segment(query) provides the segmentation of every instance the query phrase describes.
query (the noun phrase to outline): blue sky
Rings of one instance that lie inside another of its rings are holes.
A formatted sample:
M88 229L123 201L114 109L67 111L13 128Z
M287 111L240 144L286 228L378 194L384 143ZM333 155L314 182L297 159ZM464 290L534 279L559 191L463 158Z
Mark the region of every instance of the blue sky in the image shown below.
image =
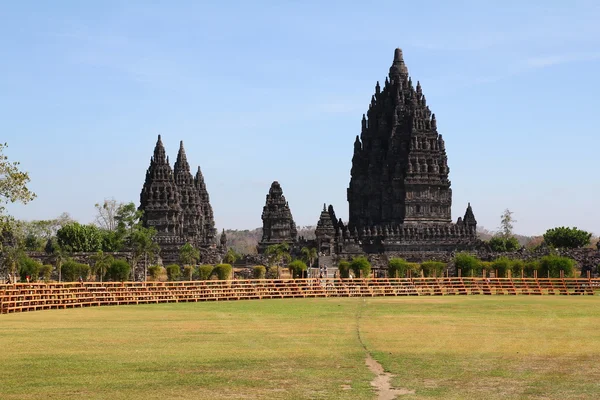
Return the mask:
M0 3L0 131L10 159L20 161L38 198L31 204L11 206L9 212L21 219L48 219L67 211L82 223L94 220L94 204L107 197L137 202L158 133L174 161L180 140L184 141L191 167L202 166L218 228L258 228L266 194L272 180L280 181L298 225L316 225L323 202L332 203L341 217L347 219L346 194L355 135L359 133L362 113L366 111L377 80L384 81L396 47L401 47L413 80L419 80L446 142L453 190L453 220L462 215L469 201L481 226L494 230L505 207L515 212L517 233L539 234L554 226L569 224L600 234L598 150L600 146L598 122L600 83L600 3L596 1L423 1L419 2L277 1L231 2L167 1L37 2L24 0Z

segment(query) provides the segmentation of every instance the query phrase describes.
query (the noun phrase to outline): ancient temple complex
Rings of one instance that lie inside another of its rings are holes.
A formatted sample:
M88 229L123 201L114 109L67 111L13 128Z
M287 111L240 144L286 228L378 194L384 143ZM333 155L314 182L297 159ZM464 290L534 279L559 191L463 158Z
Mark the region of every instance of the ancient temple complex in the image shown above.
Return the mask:
M180 247L188 242L197 248L215 247L216 231L214 225L213 213L203 176L199 167L195 177L192 175L182 141L173 170L159 134L140 196L140 204L139 209L143 211L142 224L147 227L153 227L157 230L156 240L161 248L161 256L172 261L176 256Z
M349 204L349 220L347 225L336 219L332 206L322 212L317 230L327 237L331 235L331 226L335 229L335 244L332 249L337 253L356 252L378 253L399 251L450 251L471 247L476 241L476 221L470 204L463 218L452 224L451 215L452 193L450 186L448 161L443 138L438 132L436 118L428 106L420 84L414 85L404 61L401 49L395 49L393 64L383 85L377 82L367 113L362 117L361 133L355 138L350 183L346 193ZM319 247L326 251L323 240L319 239Z
M292 245L297 242L297 230L296 225L293 219L289 205L283 194L283 190L278 182L274 180L266 197L266 202L262 212L263 230L262 238L259 244L258 249L259 253L264 252L268 246L275 244L286 243Z

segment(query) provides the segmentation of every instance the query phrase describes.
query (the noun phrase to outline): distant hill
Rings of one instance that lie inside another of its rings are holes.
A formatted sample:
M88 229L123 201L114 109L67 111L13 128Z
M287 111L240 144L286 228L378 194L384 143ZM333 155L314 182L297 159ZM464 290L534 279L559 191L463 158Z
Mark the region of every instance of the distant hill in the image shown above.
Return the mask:
M237 252L243 254L257 254L257 246L262 237L262 228L257 228L252 230L225 230L228 246L232 248ZM304 226L302 227L297 227L298 235L310 240L315 238L315 232L316 226Z

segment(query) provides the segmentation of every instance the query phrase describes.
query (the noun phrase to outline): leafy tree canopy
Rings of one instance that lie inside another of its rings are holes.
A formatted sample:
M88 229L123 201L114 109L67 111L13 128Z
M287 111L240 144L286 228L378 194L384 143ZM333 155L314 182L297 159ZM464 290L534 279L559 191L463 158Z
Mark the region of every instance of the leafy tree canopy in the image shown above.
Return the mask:
M571 228L567 227L558 227L547 230L545 234L543 235L544 241L548 246L556 248L579 248L589 245L592 234L588 232L579 229L575 227Z

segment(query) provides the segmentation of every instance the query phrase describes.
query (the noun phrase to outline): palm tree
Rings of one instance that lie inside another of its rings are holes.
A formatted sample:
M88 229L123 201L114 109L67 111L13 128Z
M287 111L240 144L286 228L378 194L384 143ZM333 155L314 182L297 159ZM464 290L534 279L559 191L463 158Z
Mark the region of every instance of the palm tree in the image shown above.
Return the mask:
M102 251L98 251L95 255L91 256L91 258L94 262L94 274L100 275L100 281L102 284L103 277L106 273L109 267L114 260L114 258L110 254L106 254Z
M303 261L307 263L309 268L313 265L315 260L317 257L317 250L313 247L310 248L304 247L301 249L302 257Z
M156 230L153 228L138 227L132 234L130 240L131 240L132 254L132 275L134 276L135 267L138 261L143 257L144 259L144 282L147 278L147 263L148 257L152 259L157 255L160 250L159 245L152 240L156 234Z
M288 262L291 260L291 256L289 253L289 244L285 243L271 245L267 247L265 253L268 259L269 266L277 265L277 277L279 280L280 274L280 265L284 262Z

